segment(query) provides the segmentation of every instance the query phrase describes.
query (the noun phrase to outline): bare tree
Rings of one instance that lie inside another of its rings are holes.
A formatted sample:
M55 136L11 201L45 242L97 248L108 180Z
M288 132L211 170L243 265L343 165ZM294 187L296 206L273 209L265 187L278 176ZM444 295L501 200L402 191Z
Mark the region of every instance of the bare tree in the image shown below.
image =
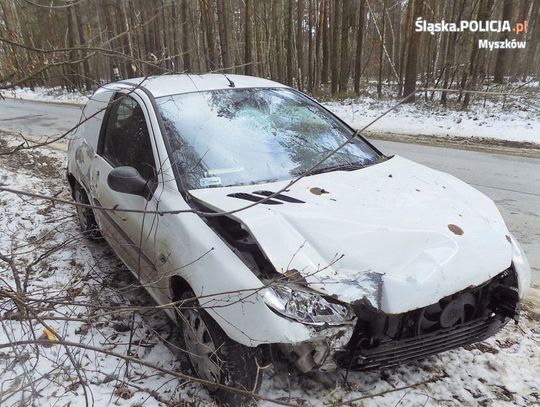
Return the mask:
M414 94L409 98L408 102L414 102L415 98L414 92L416 91L417 71L417 58L421 42L421 33L414 31L414 27L411 25L406 28L411 31L410 38L407 48L407 55L403 95L407 95ZM422 15L423 6L424 0L410 0L409 7L413 9L411 15L414 15L413 20L414 21Z
M498 50L497 55L495 66L494 77L494 83L503 83L504 79L504 75L506 72L507 59L509 54L509 50L505 48ZM502 20L510 21L513 20L513 12L514 0L503 0ZM506 40L508 37L508 32L502 32L499 40L502 41Z

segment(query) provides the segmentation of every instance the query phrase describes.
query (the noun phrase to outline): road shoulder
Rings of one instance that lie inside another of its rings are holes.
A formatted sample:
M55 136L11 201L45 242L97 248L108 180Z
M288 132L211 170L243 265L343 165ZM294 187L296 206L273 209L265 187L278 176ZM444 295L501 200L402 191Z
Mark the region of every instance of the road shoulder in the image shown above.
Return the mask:
M436 147L449 148L464 150L475 151L535 158L540 158L540 144L528 142L524 142L494 139L495 138L457 137L450 136L446 137L417 135L392 133L387 132L367 131L364 133L368 139L382 140L387 141L411 144L418 144Z

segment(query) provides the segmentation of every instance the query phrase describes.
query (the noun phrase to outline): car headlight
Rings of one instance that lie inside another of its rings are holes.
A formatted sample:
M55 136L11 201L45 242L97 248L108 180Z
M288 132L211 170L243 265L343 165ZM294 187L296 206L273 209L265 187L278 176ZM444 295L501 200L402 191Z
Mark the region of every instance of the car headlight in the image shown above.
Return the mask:
M271 285L265 289L264 299L267 306L280 314L304 324L320 326L325 325L339 325L352 323L354 319L354 314L348 306L327 301L323 296L316 293L290 287L286 285Z

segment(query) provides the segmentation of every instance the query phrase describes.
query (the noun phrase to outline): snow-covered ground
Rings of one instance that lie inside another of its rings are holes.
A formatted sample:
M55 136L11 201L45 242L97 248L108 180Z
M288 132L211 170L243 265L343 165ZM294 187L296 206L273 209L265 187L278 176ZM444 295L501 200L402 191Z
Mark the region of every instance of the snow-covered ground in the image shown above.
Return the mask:
M86 95L79 92L69 92L59 87L53 88L36 87L33 89L16 87L18 88L1 91L1 95L7 98L13 98L25 100L59 103L73 104L78 105L83 105L88 101L89 95Z
M0 405L85 406L85 392L93 405L146 406L207 405L211 403L206 389L191 381L180 381L174 377L134 363L128 365L117 357L86 349L69 348L83 378L86 386L80 386L76 371L63 346L50 347L22 345L11 348L1 348L2 343L43 337L46 324L65 340L125 355L129 354L164 368L191 374L181 353L174 351L176 334L162 311L144 308L154 303L104 243L92 242L82 236L76 224L75 211L71 206L19 198L7 193L0 193L0 254L14 257L13 267L21 272L21 282L36 313L32 322L18 320L13 301L0 293L0 394ZM519 326L510 323L502 332L484 342L395 368L371 372L351 372L346 376L344 371L303 375L290 370L268 369L265 373L261 396L303 406L339 405L376 406L477 406L530 406L540 404L540 359L537 354L540 341L540 315L526 311ZM67 187L63 181L64 155L50 150L43 149L0 156L0 185L68 198ZM0 260L0 290L15 289L12 268ZM5 151L7 136L2 134L0 148ZM260 406L276 405L270 401L261 401Z
M463 112L455 102L456 94L449 94L449 107L443 107L437 101L441 94L436 94L434 101L424 102L423 95L418 95L416 104L403 104L371 126L368 131L372 133L386 133L443 137L463 137L485 141L490 139L525 142L540 144L540 82L530 82L518 89L519 83L515 85L514 94L519 96L491 96L485 101L483 95L475 95L468 109ZM364 91L365 96L337 101L324 102L325 106L355 128L362 128L382 113L396 104L395 93L386 87L382 100L378 100L373 85L369 85ZM31 100L80 104L84 104L89 97L78 92L65 92L58 88L37 88L33 91L27 88L18 88L14 90L3 91L3 96Z
M507 96L505 101L503 96L492 96L484 102L483 96L476 96L467 110L459 110L456 105L452 106L452 101L457 98L455 94L449 96L449 107L444 107L437 102L439 94L434 101L425 102L420 95L414 104L403 104L368 128L370 132L446 137L458 137L530 142L540 144L540 84L536 82L514 93L525 96ZM360 129L396 103L395 99L387 99L377 100L371 92L370 95L341 101L331 101L323 104L330 110L355 128Z

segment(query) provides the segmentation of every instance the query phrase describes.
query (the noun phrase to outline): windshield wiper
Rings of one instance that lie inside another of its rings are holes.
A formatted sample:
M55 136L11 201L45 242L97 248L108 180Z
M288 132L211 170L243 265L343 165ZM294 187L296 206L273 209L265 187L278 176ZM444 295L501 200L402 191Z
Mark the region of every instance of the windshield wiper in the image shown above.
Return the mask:
M347 163L337 164L332 166L317 168L311 171L308 175L313 175L330 172L335 171L350 171L362 168L370 164L368 163L357 162L353 163Z

